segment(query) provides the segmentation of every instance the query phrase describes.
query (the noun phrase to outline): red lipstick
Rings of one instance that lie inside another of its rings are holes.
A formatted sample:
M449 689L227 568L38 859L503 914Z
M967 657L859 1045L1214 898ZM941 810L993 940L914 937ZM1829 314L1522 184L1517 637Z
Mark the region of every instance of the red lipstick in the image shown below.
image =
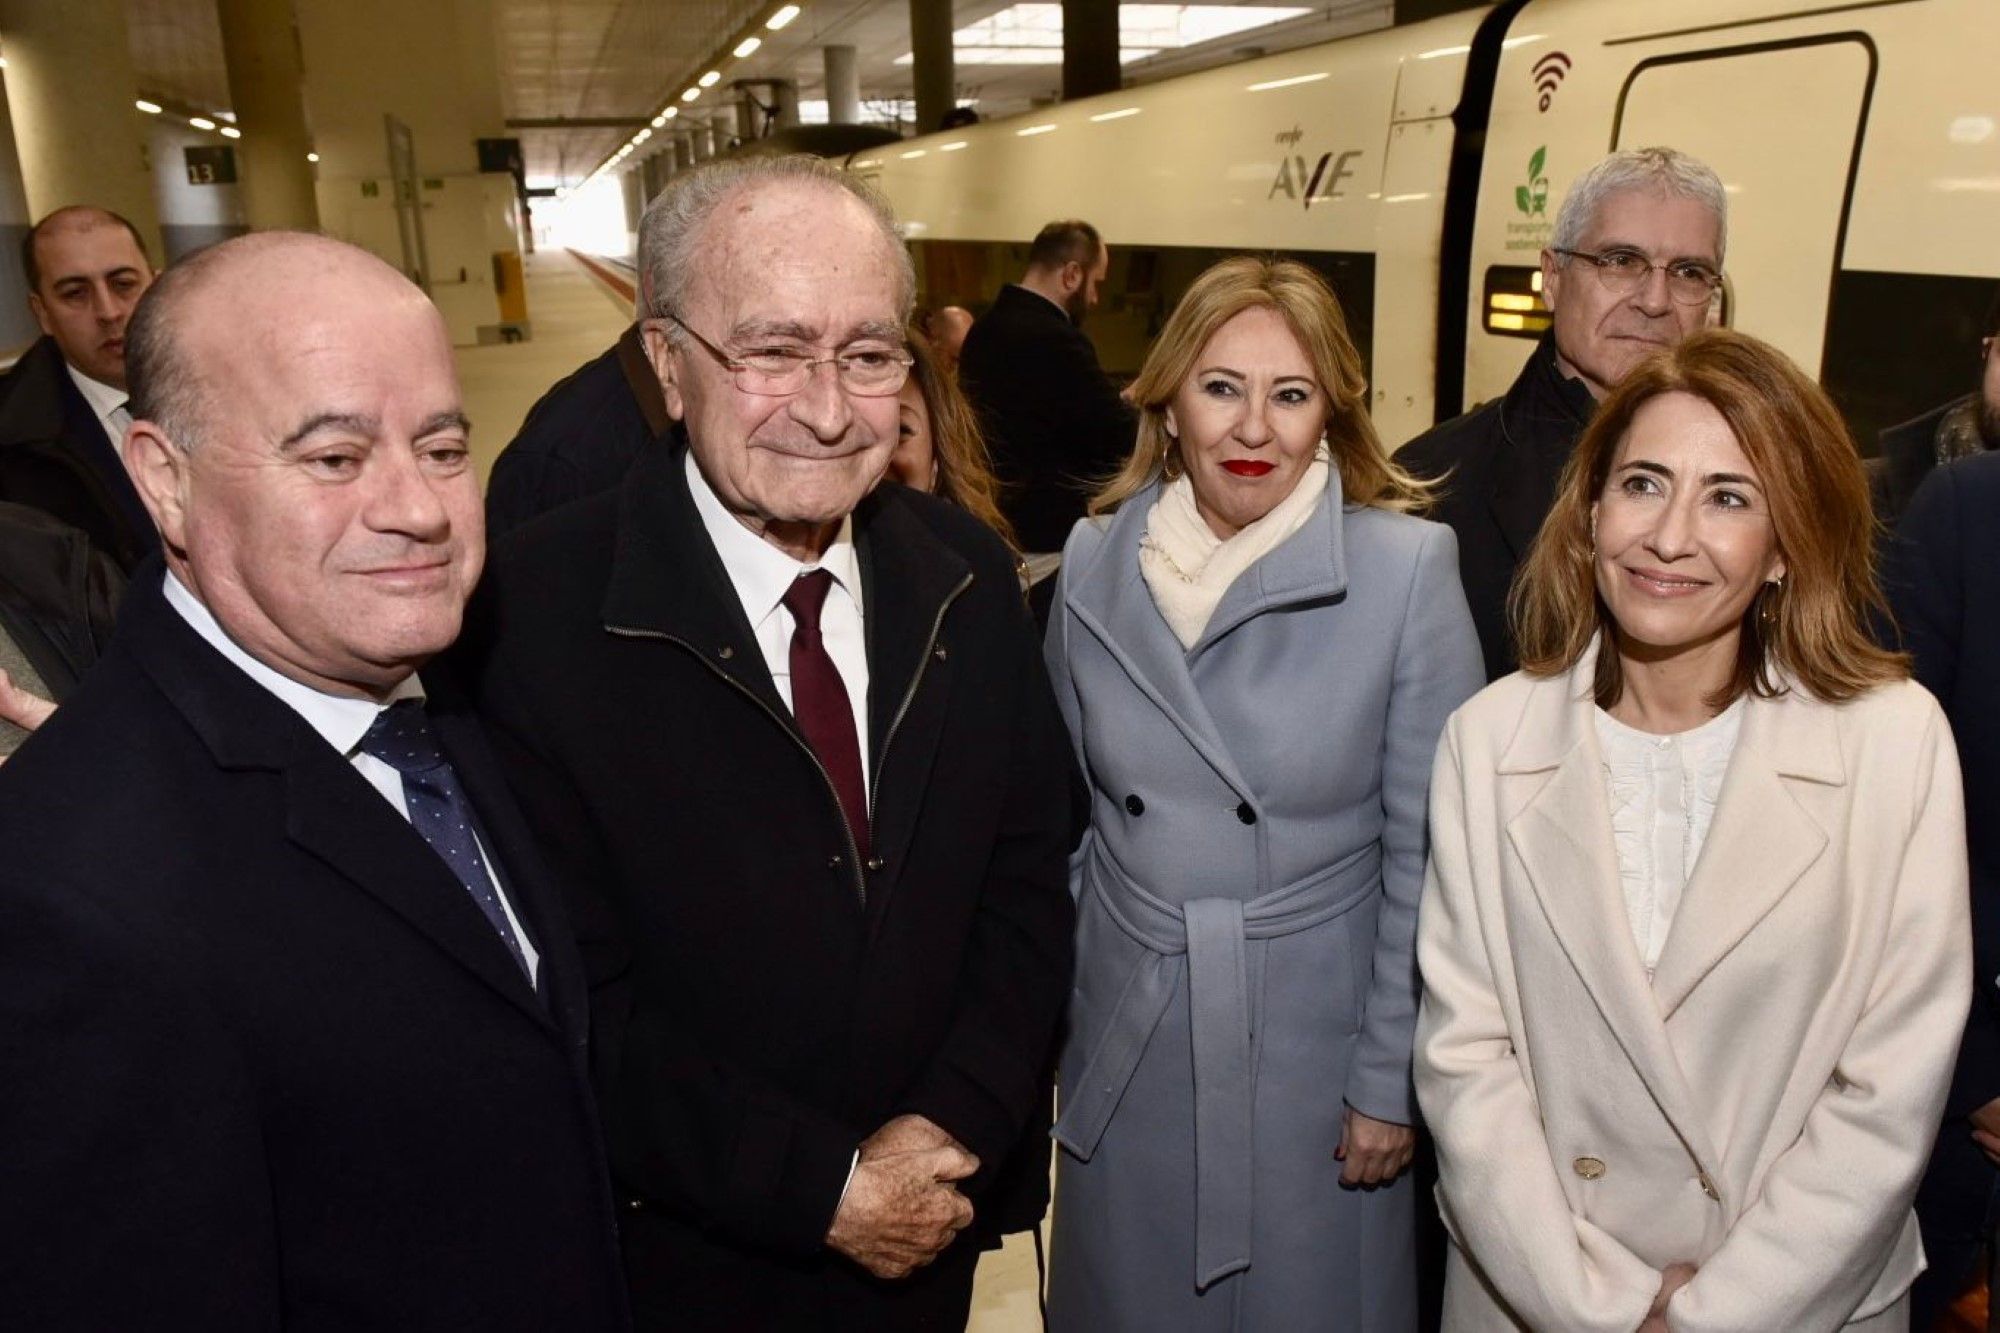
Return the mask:
M1267 461L1243 458L1226 460L1220 465L1227 471L1235 475L1245 477L1262 477L1274 470L1275 465Z

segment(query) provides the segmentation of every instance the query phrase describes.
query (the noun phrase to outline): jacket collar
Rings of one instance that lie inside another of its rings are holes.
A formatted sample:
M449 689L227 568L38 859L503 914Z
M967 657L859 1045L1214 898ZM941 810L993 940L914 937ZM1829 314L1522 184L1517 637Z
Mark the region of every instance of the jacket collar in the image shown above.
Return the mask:
M1524 801L1508 825L1508 837L1567 956L1660 1105L1701 1161L1713 1163L1703 1122L1667 1038L1666 1024L1701 980L1760 923L1822 853L1829 837L1797 797L1793 784L1839 785L1846 781L1834 711L1792 689L1774 699L1752 697L1719 795L1714 823L1689 881L1650 985L1630 932L1596 737L1591 686L1598 648L1594 645L1567 673L1532 682L1513 736L1498 763L1500 781L1530 784Z
M914 829L920 790L939 739L952 674L945 612L975 577L966 559L933 532L916 510L924 499L885 482L856 506L853 528L861 572L869 686L868 706L871 785L883 798L874 802L872 841L893 879ZM684 429L676 425L665 446L644 452L623 483L613 560L601 616L608 631L675 640L753 698L803 745L811 748L774 687L750 625L690 496L683 460L688 446ZM886 893L869 895L871 914L888 898ZM894 753L884 750L900 714Z
M642 417L650 433L656 438L669 430L673 423L667 411L660 384L645 351L640 323L635 321L622 334L615 346L615 355L622 374L641 412Z
M99 431L88 403L66 372L60 349L46 334L24 352L8 376L4 411L0 411L0 447L48 441L61 436L68 420L87 419Z
M1337 468L1316 510L1301 529L1246 570L1225 593L1194 648L1185 651L1161 615L1139 569L1139 548L1162 483L1157 481L1126 501L1108 520L1104 537L1079 568L1064 568L1066 607L1101 643L1143 693L1173 721L1221 778L1247 797L1250 791L1194 684L1191 667L1209 649L1252 618L1277 608L1338 598L1346 592L1343 502Z
M1525 556L1553 502L1556 484L1577 440L1595 411L1595 402L1582 382L1564 375L1558 365L1553 334L1545 335L1499 405L1499 425L1507 447L1502 451L1491 497L1492 512L1516 558Z
M224 771L267 771L280 775L285 795L285 835L294 845L330 866L539 1023L552 1024L519 966L450 870L339 753L298 714L228 661L169 605L162 590L163 564L152 556L136 571L121 610L116 645L131 654ZM487 809L507 800L485 767L460 763L469 739L470 717L461 709L433 710L440 736L476 806ZM556 928L538 904L520 907L541 940ZM538 883L517 896L531 903L548 889Z

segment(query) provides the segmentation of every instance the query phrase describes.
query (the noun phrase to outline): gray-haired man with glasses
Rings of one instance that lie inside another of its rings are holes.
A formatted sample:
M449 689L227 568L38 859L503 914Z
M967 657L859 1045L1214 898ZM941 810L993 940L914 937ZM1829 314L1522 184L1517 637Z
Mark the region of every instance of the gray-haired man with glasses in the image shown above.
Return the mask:
M1492 680L1515 669L1515 654L1504 616L1508 588L1553 501L1557 478L1595 407L1641 359L1708 325L1721 287L1727 208L1722 182L1706 164L1668 147L1615 152L1583 173L1573 184L1558 213L1551 244L1541 254L1542 294L1553 324L1506 395L1417 437L1398 452L1398 460L1421 477L1446 479L1433 517L1450 524L1458 535L1462 578Z
M898 437L898 394L912 363L901 336L915 281L888 207L857 179L810 157L723 161L675 178L646 212L639 247L651 300L642 336L675 429L634 464L621 488L548 515L499 548L476 606L465 659L533 819L572 878L580 940L593 972L593 1046L636 1324L641 1329L932 1329L964 1324L978 1246L965 1228L989 1212L989 1187L1033 1112L1070 969L1071 754L1006 549L975 518L881 479ZM1028 1175L1047 1180L1046 1139Z

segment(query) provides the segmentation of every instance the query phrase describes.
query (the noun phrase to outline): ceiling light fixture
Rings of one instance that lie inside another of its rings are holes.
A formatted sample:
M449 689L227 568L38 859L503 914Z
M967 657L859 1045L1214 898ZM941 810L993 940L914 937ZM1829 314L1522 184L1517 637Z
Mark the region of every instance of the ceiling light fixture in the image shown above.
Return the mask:
M775 31L781 30L798 17L801 11L801 6L794 4L786 4L776 11L767 21L766 26L768 30Z
M690 103L696 100L701 94L700 88L696 87L690 87L681 94L681 100L685 103Z
M650 122L651 127L656 129L663 127L665 123L673 113L671 109L656 116Z
M233 126L222 126L219 131L223 137L231 139L239 139L243 136L241 130Z
M720 81L721 75L719 71L711 69L700 76L696 84L701 88L710 88Z
M310 163L317 164L320 160L320 155L315 151L309 151L306 155L306 160Z
M190 117L189 124L195 128L206 131L212 131L216 129L216 123L212 120L205 117Z
M747 58L758 50L762 43L762 39L753 35L744 39L733 50L733 55L739 59Z
M161 114L163 109L161 105L144 99L138 99L134 104L139 111L154 115Z

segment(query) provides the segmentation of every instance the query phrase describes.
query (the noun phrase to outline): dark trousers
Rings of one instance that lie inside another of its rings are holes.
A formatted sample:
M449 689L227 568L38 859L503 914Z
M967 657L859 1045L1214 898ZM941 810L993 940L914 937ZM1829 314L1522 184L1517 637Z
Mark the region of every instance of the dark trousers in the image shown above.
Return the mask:
M1996 1226L2000 1226L2000 1174L1971 1139L1969 1123L1961 1116L1944 1122L1915 1202L1928 1267L1911 1288L1911 1333L1930 1333L1954 1302L1976 1278L1983 1252L1991 1263ZM1999 1327L1989 1318L1989 1329Z

